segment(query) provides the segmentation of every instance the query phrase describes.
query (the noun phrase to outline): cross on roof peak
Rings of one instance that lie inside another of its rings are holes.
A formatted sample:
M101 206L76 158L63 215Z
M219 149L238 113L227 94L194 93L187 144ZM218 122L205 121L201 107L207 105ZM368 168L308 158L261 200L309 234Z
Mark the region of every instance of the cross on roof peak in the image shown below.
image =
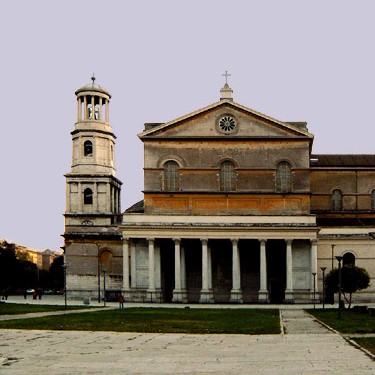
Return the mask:
M94 84L96 79L94 73L93 73L91 78L92 82L92 84Z
M227 80L229 76L230 76L232 75L228 73L227 70L226 70L224 74L221 75L226 77L225 78L226 82L225 82L227 85Z

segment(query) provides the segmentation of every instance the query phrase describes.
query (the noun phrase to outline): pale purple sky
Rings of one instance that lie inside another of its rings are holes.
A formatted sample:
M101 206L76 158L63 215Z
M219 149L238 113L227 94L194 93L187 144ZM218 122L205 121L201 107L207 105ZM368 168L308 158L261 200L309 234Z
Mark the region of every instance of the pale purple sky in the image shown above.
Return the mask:
M219 99L219 91L225 81L222 75L226 69L232 76L227 80L234 91L234 101L283 121L307 121L310 132L315 135L313 153L373 153L375 65L374 39L375 33L375 4L374 0L350 1L251 0L127 1L87 1L13 0L2 2L0 14L1 51L0 68L2 73L0 92L1 130L0 238L41 250L48 248L58 250L63 244L65 197L64 173L69 172L71 161L71 137L76 115L75 90L88 83L94 71L97 82L111 93L110 122L117 137L116 152L117 177L123 181L122 211L142 198L143 174L143 157L142 144L137 137L145 122L165 122L215 102Z

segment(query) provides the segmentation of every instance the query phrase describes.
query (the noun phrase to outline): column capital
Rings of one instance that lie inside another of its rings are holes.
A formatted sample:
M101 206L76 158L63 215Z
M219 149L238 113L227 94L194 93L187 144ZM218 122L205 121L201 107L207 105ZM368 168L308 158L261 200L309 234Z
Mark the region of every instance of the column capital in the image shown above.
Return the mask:
M261 245L265 245L267 243L267 239L258 239L258 240Z
M172 240L173 240L175 244L180 244L181 240L181 238L172 238Z
M154 242L155 240L155 238L147 238L145 239L149 242Z
M310 241L311 245L316 246L318 244L318 240L317 239L313 239L311 240Z
M240 239L234 238L232 238L231 241L233 245L237 245L239 240Z
M207 245L208 241L208 239L206 238L201 238L200 240L202 244L203 245Z
M291 246L293 241L293 239L287 239L285 240L287 244L287 245Z
M129 243L130 239L131 238L125 237L123 237L123 243Z

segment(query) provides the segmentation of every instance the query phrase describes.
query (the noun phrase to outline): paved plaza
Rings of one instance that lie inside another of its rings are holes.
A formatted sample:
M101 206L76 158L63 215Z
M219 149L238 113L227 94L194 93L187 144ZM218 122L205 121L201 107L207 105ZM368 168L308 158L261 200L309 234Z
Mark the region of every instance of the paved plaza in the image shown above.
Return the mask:
M282 329L279 335L233 335L161 334L94 332L0 330L0 374L54 375L99 374L264 374L375 374L375 361L362 351L348 343L342 336L323 327L302 310L283 306L280 315Z

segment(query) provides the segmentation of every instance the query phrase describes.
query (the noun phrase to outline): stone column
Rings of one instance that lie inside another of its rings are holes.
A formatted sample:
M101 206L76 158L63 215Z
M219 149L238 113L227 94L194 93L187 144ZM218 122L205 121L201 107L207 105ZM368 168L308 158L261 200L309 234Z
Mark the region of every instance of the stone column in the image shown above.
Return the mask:
M207 246L208 240L206 239L201 239L202 247L202 290L207 291L208 289L208 250Z
M131 251L130 262L130 287L133 289L137 287L137 268L136 251L136 247L135 240L134 240L132 241L131 242L131 248L130 253Z
M186 293L183 293L182 287L182 283L181 276L182 278L181 261L181 249L180 244L181 240L179 239L173 239L175 247L175 287L173 291L173 297L172 301L175 302L187 302L187 298Z
M200 297L200 303L213 303L213 296L212 289L209 288L209 274L211 271L211 267L209 267L208 250L208 240L206 239L201 239L202 247L202 287Z
M106 99L105 104L105 122L108 123L109 123L109 101L110 100Z
M123 290L125 291L129 291L130 289L130 281L129 283L130 277L129 279L130 273L129 266L130 246L130 242L129 238L124 238L123 241Z
M91 96L91 120L95 120L95 100L94 96Z
M155 256L154 239L149 237L148 242L148 269L149 283L148 292L155 292Z
M102 115L102 99L104 98L100 97L99 99L98 116L98 120L102 121L103 120Z
M232 285L231 296L230 301L234 303L241 303L243 302L242 297L241 284L240 261L238 245L238 241L237 239L233 239L231 240L232 244Z
M292 240L287 240L286 243L287 244L286 251L286 283L285 298L285 302L293 303L294 301L293 288L293 272L292 251Z
M81 99L79 98L77 98L77 122L81 121Z
M186 274L185 257L185 250L183 246L180 247L181 255L181 286L182 290L186 292Z
M310 281L311 279L310 286L310 291L311 301L314 302L314 277L312 274L315 273L317 274L317 240L311 240L311 253L310 251L311 258L310 262L311 264ZM319 301L319 296L317 290L317 283L315 286L316 287L315 296L315 301ZM316 279L315 279L316 282L318 280Z
M208 243L207 248L207 260L208 278L208 288L209 290L212 289L212 262L211 251L211 247Z
M161 253L160 245L155 244L154 249L154 266L155 274L154 272L155 278L155 287L156 291L161 292ZM159 294L161 297L161 293Z
M95 208L96 212L100 211L99 210L99 206L98 191L98 189L97 184L98 183L94 182L93 187L93 205Z
M260 244L260 287L258 297L258 301L261 303L268 303L269 301L267 285L267 270L266 249L266 240L259 240Z
M78 193L77 200L78 212L82 212L84 211L83 202L83 196L84 192L82 190L82 186L81 182L78 182L78 187L77 185Z
M87 98L85 94L83 103L84 107L84 120L87 120L88 118L88 109Z

